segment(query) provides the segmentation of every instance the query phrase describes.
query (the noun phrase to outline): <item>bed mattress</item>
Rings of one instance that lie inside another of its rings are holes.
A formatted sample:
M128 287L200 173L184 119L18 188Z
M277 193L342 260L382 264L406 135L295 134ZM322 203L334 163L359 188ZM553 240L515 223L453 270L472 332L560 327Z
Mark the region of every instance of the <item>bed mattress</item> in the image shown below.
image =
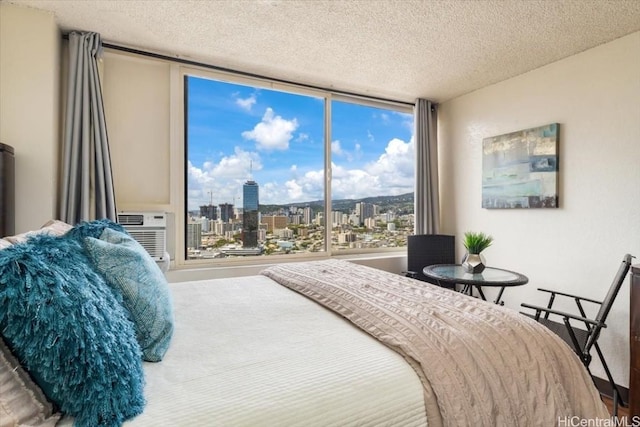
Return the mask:
M147 405L144 413L124 424L130 426L381 426L389 425L426 426L423 389L417 374L401 356L332 312L263 276L246 277L171 284L175 314L175 330L170 349L161 363L145 363ZM71 425L68 418L59 425Z

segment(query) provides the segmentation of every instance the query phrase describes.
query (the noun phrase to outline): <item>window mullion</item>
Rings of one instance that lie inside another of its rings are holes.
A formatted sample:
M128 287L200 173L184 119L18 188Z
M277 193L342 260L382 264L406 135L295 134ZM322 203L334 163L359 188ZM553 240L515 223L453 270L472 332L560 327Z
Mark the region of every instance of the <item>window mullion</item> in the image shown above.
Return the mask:
M324 168L325 186L324 190L325 197L324 210L325 250L327 254L331 255L332 247L332 235L331 212L332 207L331 198L331 184L332 178L331 155L331 95L327 95L325 98L324 114L325 130L324 132L325 136L324 146L325 150L325 164Z

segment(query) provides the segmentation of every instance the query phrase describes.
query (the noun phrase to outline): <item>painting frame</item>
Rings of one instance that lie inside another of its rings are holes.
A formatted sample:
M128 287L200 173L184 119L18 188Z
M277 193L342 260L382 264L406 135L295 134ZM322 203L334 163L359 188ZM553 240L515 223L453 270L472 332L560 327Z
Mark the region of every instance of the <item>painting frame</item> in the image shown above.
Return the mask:
M559 208L558 186L559 174L559 122L521 130L505 134L484 138L482 142L482 208L495 209Z

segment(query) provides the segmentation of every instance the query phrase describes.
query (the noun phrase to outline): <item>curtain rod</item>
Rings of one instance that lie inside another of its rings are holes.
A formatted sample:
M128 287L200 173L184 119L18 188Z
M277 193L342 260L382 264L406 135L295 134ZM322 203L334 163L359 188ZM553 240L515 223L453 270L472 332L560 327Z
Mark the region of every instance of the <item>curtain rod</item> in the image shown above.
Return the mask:
M285 79L275 78L253 73L246 72L214 65L197 61L180 58L175 58L170 56L127 47L103 42L102 47L143 56L180 63L185 65L196 66L216 71L225 72L247 77L270 80L279 83L297 86L309 89L320 90L338 94L372 100L397 104L413 107L413 103L404 102L380 97L371 96L345 91L324 88L324 87L290 81Z
M128 47L107 42L102 43L103 48L121 51L128 53L152 58L175 62L186 65L195 66L217 71L225 72L247 77L269 80L279 83L297 86L308 89L320 90L337 94L370 100L391 103L411 107L415 104L391 99L360 94L351 92L332 89L328 89L324 87L290 81L285 79L274 78L253 73L245 72L196 61L171 56ZM68 33L64 33L61 38L68 40Z

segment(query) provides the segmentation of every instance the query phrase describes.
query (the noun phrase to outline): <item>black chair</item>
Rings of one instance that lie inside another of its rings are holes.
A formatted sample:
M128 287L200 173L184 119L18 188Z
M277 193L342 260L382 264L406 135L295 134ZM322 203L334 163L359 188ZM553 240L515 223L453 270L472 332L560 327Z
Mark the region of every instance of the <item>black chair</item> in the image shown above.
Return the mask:
M619 390L611 374L597 341L600 335L601 330L606 327L605 321L622 284L630 268L632 256L626 253L605 298L602 302L566 293L539 288L540 291L550 293L550 298L546 307L537 306L524 303L520 306L535 310L535 315L523 313L541 323L558 335L572 347L590 373L589 366L592 359L590 351L594 348L602 364L612 389L614 409L614 416L617 416L618 401L622 406L626 406L620 395ZM557 296L567 297L575 300L579 314L573 314L553 309L552 306ZM582 302L594 303L600 306L599 310L594 319L587 318ZM562 323L549 320L550 314L562 318ZM584 329L572 325L571 321L577 322L584 325Z
M408 237L407 246L407 267L406 276L438 285L437 281L426 277L423 273L423 268L429 265L438 264L455 264L455 236L449 235L429 234L423 235L412 235Z

